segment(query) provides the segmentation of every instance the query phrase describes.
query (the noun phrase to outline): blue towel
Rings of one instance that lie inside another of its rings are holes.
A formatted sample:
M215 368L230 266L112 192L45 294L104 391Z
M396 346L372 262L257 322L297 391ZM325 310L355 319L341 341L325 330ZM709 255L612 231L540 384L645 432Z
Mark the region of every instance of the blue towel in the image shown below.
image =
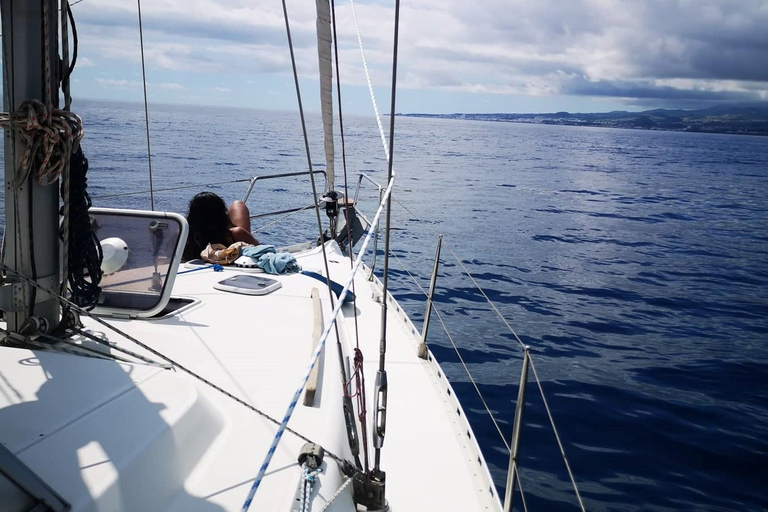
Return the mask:
M296 260L290 253L285 252L277 253L273 245L261 245L253 247L247 247L243 249L241 255L250 257L255 263L259 267L269 274L281 274L299 272L301 269Z
M257 246L247 246L242 249L241 255L248 256L256 260L263 254L270 253L276 253L276 248L272 245L262 244Z

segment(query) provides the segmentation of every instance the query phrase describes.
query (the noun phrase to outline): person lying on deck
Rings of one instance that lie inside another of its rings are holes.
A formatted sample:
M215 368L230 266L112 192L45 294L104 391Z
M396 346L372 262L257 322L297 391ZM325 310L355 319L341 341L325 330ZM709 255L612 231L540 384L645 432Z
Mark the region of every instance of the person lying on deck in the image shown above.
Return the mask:
M260 245L251 233L250 214L246 205L240 200L234 201L228 209L223 199L215 193L206 191L199 193L193 197L189 203L187 218L189 226L189 234L183 253L182 260L187 261L199 258L202 251L210 244L220 244L227 247L236 242L242 242L252 245Z

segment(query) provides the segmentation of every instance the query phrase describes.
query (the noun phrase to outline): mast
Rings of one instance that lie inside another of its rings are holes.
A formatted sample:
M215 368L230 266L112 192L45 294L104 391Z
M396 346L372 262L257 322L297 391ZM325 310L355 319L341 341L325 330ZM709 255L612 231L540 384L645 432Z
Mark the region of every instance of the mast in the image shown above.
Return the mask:
M60 274L58 226L58 181L48 186L40 185L35 178L37 162L33 162L27 178L23 179L17 170L24 151L21 137L12 132L5 137L5 213L6 217L4 262L11 270L34 280L47 289L58 289ZM0 0L2 20L3 74L3 109L13 115L25 100L35 99L54 107L58 107L58 5L56 0L31 1L19 0ZM56 299L18 279L9 271L3 284L0 296L10 332L19 332L29 317L43 319L51 328L59 323L60 307Z

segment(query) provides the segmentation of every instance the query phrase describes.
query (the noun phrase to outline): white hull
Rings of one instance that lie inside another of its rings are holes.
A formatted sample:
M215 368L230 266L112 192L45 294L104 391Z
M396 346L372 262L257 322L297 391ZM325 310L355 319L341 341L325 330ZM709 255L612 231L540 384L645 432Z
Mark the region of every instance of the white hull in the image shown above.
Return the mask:
M186 373L140 364L128 364L60 353L0 348L0 441L78 511L239 511L277 430L277 425ZM176 276L173 296L200 300L171 316L154 320L110 319L110 323L280 422L308 365L317 328L311 290L317 287L326 323L332 310L326 284L302 274L274 276L283 286L267 296L241 295L213 289L215 283L242 271L230 267L222 273L207 269ZM386 354L389 389L386 434L380 467L386 472L386 497L393 511L501 510L501 505L483 457L461 407L435 359L418 359L419 333L390 296ZM338 456L351 461L342 412L342 394L337 342L332 334L321 356L315 405L309 408L300 401L288 426ZM352 365L356 315L361 349L364 353L369 431L372 424L373 390L378 362L381 313L381 283L368 281L366 271L355 276L356 312L350 303L341 308L339 327L345 365ZM286 431L250 510L289 511L297 508L296 495L302 472L296 461L304 441ZM311 510L354 510L351 484L333 499L346 479L333 459L326 455L313 495ZM351 262L333 242L326 244L332 280L346 283ZM159 361L156 357L89 318L83 318L84 325L95 334L103 333L110 341ZM324 273L320 247L295 255L303 269Z

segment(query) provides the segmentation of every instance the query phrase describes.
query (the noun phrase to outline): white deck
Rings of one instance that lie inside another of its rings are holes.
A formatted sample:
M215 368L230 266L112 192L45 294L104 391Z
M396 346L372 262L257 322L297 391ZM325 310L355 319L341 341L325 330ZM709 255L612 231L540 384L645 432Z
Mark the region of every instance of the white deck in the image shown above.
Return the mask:
M150 366L118 363L56 353L0 348L0 441L78 510L239 511L276 431L275 425L184 373ZM303 374L312 351L313 311L310 289L319 288L326 322L332 309L325 284L304 275L270 276L282 282L282 288L266 296L249 296L217 291L212 285L238 271L230 268L223 272L203 270L177 276L173 296L199 299L199 303L173 316L158 320L108 320L114 325L280 421ZM500 510L499 499L461 408L434 360L424 361L416 356L419 334L393 301L388 315L387 369L389 386L387 428L381 467L387 473L386 496L393 511L441 510L446 511ZM298 406L288 426L344 459L351 459L341 412L342 396L335 336L330 337L323 356L315 407ZM286 432L250 510L293 511L301 470L296 462L302 440ZM362 272L355 278L360 345L366 358L365 367L370 429L373 405L372 396L378 362L381 306L371 298L380 285L368 281ZM345 480L336 463L327 455L311 510L320 511ZM342 309L341 335L344 354L351 357L354 340L354 309L349 304ZM334 244L328 245L332 279L345 283L351 265ZM296 256L304 269L324 273L320 248ZM350 485L327 510L353 510ZM141 353L141 349L111 332L105 332L109 340ZM87 317L83 323L96 333L108 330Z

